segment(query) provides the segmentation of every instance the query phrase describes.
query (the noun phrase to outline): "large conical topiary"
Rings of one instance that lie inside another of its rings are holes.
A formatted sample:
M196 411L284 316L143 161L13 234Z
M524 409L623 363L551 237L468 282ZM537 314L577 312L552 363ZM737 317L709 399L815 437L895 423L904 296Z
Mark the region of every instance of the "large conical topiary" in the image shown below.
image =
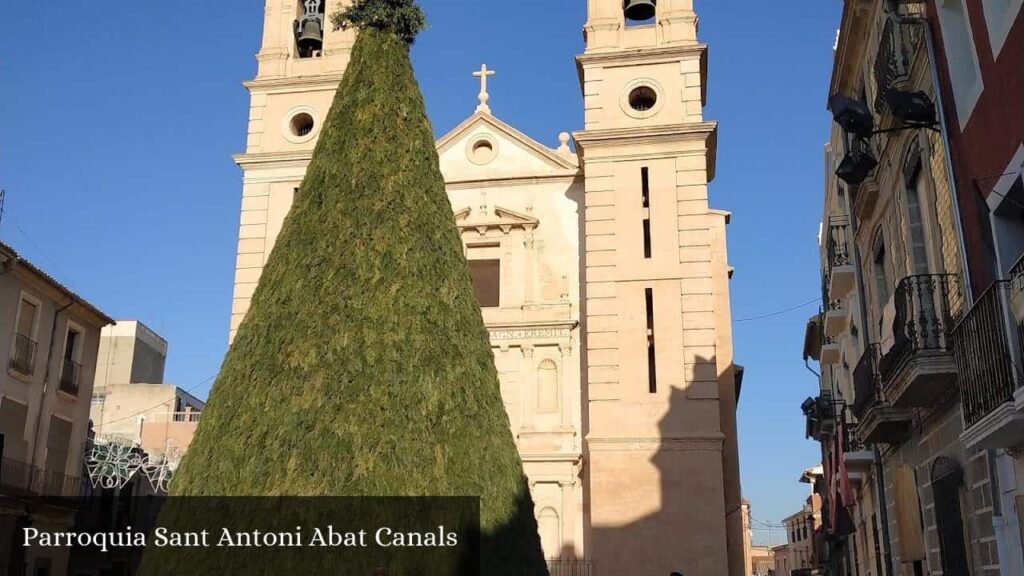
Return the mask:
M347 70L322 129L307 173L212 392L194 441L173 480L172 496L311 495L472 495L480 498L484 574L546 574L528 489L501 398L493 358L439 167L431 128L409 58L409 46L424 20L412 0L360 0L336 17L336 23L360 28ZM147 551L146 574L170 573L172 562L150 560L161 555ZM188 565L193 573L205 573L195 559Z

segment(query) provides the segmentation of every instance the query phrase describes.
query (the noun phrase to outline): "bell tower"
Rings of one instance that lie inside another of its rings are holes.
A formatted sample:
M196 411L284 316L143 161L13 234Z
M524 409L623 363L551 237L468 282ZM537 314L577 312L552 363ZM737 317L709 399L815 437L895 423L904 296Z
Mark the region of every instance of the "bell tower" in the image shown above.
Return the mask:
M588 19L584 31L586 50L576 58L584 97L585 128L574 135L585 174L585 255L584 306L587 475L591 555L595 571L604 576L683 573L710 576L740 576L743 572L742 521L735 419L737 384L733 360L725 231L729 213L709 208L708 182L714 178L717 124L702 117L706 94L707 46L697 41L697 20L692 0L588 0Z
M256 77L244 83L250 94L250 109L245 153L233 157L243 172L241 215L231 325L232 339L246 312L265 263L300 185L317 139L321 123L325 118L349 60L356 33L352 30L333 30L329 22L331 12L350 0L265 0L262 46L257 56L258 67Z

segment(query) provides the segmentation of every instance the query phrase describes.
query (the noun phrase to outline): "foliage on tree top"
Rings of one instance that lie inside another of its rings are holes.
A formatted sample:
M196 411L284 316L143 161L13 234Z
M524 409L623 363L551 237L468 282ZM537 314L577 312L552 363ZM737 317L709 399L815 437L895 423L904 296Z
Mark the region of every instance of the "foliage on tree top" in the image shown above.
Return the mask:
M426 28L426 20L422 11L413 0L356 0L353 4L344 8L331 16L333 25L337 28L346 29L351 26L360 29L374 29L392 32L408 44L412 44L417 34Z

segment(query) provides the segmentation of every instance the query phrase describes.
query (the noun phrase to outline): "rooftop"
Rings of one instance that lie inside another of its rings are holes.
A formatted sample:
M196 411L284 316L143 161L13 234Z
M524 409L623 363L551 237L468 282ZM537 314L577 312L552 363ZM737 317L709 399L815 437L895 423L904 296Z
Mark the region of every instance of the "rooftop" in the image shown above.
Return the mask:
M77 303L100 318L104 325L116 324L114 320L97 307L83 298L30 261L24 258L12 247L6 243L0 242L0 273L18 267L23 267L42 280L72 300L72 303Z

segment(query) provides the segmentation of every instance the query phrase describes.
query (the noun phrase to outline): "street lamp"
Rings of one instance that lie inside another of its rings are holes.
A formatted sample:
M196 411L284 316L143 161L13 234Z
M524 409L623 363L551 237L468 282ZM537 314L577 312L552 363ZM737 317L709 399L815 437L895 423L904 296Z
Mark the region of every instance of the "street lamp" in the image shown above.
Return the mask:
M936 124L936 107L924 91L909 92L891 89L886 91L883 97L887 105L895 116L901 120L905 128L934 128Z
M861 138L868 138L874 133L873 116L865 103L837 93L829 98L829 108L833 115L834 121L840 125L845 131Z
M864 144L860 149L852 148L845 155L835 173L837 177L852 186L860 185L877 166L878 162L867 149L866 141L858 141Z
M892 113L900 122L900 126L875 130L872 114L866 103L838 93L829 97L829 109L832 113L834 121L853 137L850 145L835 173L837 177L853 187L862 183L878 165L878 161L871 155L868 139L877 134L924 128L937 131L936 106L923 91L909 92L889 88L883 95L883 99Z

